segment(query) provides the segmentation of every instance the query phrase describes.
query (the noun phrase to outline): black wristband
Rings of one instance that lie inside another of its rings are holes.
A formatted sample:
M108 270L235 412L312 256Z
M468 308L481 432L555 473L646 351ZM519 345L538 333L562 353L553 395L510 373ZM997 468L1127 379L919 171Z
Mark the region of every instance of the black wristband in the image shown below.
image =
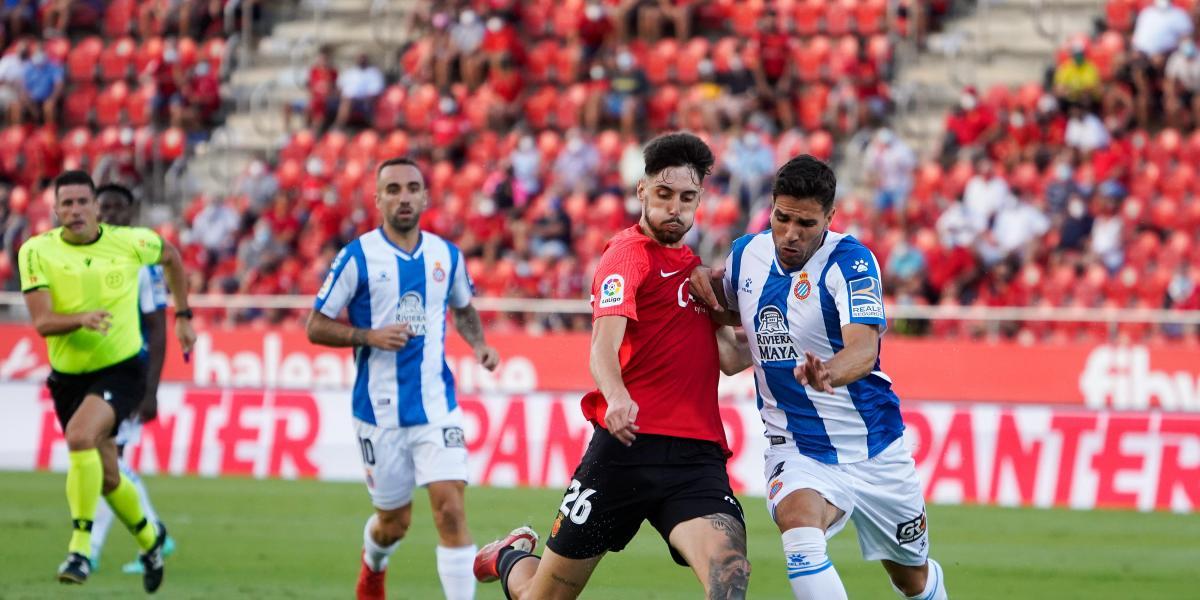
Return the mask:
M190 308L183 310L179 310L175 312L175 318L177 319L181 318L192 319L193 317L193 312Z

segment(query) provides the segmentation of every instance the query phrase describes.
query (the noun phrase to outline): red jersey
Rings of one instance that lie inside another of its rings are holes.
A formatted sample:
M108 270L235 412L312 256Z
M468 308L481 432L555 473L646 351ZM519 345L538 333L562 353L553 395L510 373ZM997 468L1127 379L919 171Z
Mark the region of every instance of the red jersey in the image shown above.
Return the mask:
M636 422L640 433L706 440L720 444L728 452L728 447L718 409L717 396L719 361L714 325L706 308L691 298L688 289L689 274L701 261L686 247L668 248L659 244L634 225L616 235L606 246L592 284L594 320L606 316L623 316L629 319L619 351L622 380L631 397L640 406ZM601 393L595 389L582 399L582 410L587 419L603 427L607 404Z

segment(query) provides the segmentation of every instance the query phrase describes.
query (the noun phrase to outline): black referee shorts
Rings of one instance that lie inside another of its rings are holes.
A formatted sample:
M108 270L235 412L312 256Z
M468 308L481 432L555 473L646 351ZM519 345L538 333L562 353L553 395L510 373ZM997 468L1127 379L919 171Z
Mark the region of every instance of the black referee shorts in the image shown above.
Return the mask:
M138 354L129 359L93 372L78 374L69 374L52 370L47 380L47 386L53 399L56 415L64 432L70 419L88 395L98 395L114 409L115 417L110 436L115 436L120 423L136 411L145 395L146 377L146 363Z
M729 514L744 525L742 510L730 487L724 453L719 444L707 441L639 433L632 446L626 447L603 428L597 427L563 500L547 541L547 547L570 560L592 558L609 551L620 551L632 540L644 520L648 520L668 544L670 532L680 523L713 514ZM678 565L689 566L673 546L670 553Z

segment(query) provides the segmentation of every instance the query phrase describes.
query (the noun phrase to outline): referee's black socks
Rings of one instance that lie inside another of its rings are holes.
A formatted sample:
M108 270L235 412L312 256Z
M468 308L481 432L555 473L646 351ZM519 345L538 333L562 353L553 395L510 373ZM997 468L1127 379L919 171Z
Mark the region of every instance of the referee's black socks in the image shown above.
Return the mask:
M537 556L527 552L516 549L510 546L500 550L498 556L498 573L501 586L507 600L513 600L508 589L508 577L513 567L520 561L526 558Z

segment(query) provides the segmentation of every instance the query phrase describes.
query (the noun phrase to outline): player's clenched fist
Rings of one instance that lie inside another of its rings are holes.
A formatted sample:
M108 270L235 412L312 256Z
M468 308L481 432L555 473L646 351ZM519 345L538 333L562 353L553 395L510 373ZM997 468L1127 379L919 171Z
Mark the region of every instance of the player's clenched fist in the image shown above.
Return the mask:
M80 327L95 331L105 336L111 326L111 314L104 310L100 310L83 313L80 318Z
M495 371L499 363L499 355L495 348L486 345L476 349L475 354L481 365L489 371Z
M626 446L630 446L636 437L635 433L639 428L635 423L639 409L638 404L627 395L623 395L607 399L608 404L605 416L605 425L609 432Z
M402 349L412 337L410 329L406 323L398 323L369 331L367 335L367 344L378 349L389 351L396 351Z

